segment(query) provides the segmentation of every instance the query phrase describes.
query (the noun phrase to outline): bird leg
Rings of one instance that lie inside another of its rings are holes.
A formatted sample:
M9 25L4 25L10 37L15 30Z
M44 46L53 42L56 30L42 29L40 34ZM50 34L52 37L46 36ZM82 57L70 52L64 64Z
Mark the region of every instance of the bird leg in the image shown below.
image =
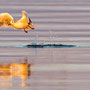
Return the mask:
M24 29L24 32L27 33L28 33L28 31Z
M32 28L29 24L28 26L29 28L34 29L36 28Z

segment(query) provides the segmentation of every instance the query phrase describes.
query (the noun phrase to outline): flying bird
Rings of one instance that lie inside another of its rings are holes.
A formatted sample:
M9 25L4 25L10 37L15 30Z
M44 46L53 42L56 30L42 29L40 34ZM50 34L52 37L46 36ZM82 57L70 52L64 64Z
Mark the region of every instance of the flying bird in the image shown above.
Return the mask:
M27 12L26 11L22 11L22 15L21 19L17 20L14 20L12 16L8 13L1 13L0 16L0 26L9 26L15 28L13 29L17 29L24 30L25 33L28 33L28 30L35 29L36 25L32 24L32 23L31 19L27 16Z

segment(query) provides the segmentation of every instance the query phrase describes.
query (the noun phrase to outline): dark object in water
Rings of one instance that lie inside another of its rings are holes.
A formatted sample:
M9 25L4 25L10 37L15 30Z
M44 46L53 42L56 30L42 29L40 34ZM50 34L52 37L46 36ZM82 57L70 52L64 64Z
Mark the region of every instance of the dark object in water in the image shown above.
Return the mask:
M26 45L23 47L32 48L58 48L67 47L71 48L69 47L76 47L76 45L69 45L57 44L28 44L30 45Z

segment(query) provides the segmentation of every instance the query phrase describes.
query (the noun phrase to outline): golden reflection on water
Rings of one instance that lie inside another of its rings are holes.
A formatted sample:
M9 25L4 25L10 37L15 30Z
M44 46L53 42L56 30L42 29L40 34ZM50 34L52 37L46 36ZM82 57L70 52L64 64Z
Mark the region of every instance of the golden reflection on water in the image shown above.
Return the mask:
M26 86L25 79L27 79L28 76L32 75L32 73L30 69L30 67L33 65L29 63L28 64L27 59L24 59L25 62L23 63L17 63L5 64L7 63L3 64L0 64L0 86L12 86L12 82L9 81L11 80L15 77L19 78L21 81L19 84L21 85L19 86L25 87Z

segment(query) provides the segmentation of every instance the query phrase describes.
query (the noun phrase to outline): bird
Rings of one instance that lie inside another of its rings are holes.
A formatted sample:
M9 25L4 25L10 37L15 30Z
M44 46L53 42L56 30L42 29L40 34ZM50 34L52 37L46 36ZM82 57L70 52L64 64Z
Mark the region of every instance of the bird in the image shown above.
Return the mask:
M18 20L14 20L12 16L8 13L0 13L0 26L6 26L13 27L15 29L24 30L25 33L28 33L29 30L36 29L34 28L38 25L34 25L31 20L27 15L27 12L23 10L22 13L22 17Z

